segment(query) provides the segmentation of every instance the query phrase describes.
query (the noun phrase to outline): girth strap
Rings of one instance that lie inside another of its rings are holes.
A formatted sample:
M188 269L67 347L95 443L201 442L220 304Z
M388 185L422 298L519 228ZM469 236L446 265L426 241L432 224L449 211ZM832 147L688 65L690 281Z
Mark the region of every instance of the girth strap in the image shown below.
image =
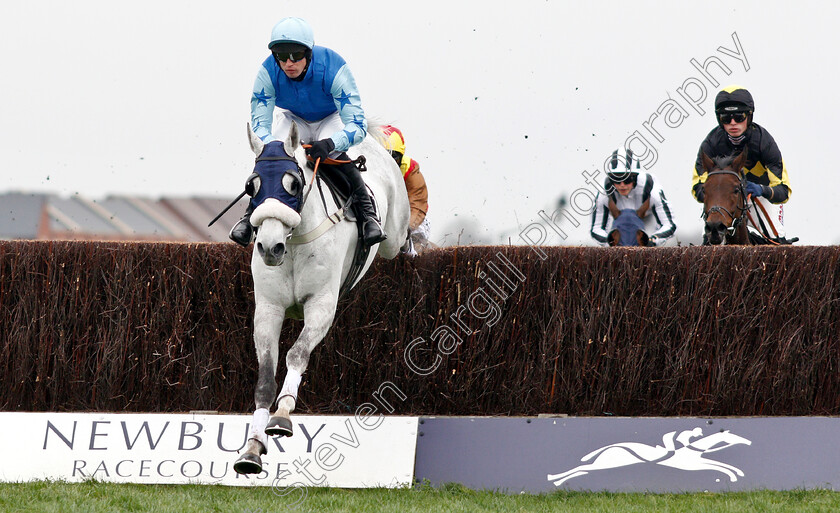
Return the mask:
M330 215L314 229L307 233L291 237L287 242L287 244L299 245L308 243L313 241L325 233L335 225L339 223L346 218L345 209L342 209Z

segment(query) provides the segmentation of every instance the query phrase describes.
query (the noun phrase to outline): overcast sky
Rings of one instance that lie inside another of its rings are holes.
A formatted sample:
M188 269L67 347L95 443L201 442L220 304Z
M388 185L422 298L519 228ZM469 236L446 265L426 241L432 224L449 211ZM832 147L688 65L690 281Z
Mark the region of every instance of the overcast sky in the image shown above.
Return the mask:
M467 225L482 241L522 243L519 233L555 209L559 197L575 195L581 211L588 207L584 171L594 175L611 151L639 130L657 155L649 170L659 178L676 215L678 241L695 243L701 230L700 206L690 195L691 170L700 142L714 126L713 97L721 87L735 83L749 88L756 101L755 120L773 134L786 161L793 193L786 207L786 231L806 244L840 243L840 224L830 221L837 212L835 133L840 111L836 58L840 45L836 25L840 9L834 2L607 2L523 1L517 2L304 2L54 1L3 3L0 12L0 191L35 191L100 198L115 193L150 197L208 195L235 198L254 164L245 133L252 83L264 57L272 26L284 16L302 16L312 24L317 44L333 48L346 59L356 78L368 116L398 125L407 137L407 153L418 161L429 186L433 240L451 243L458 225ZM563 224L566 240L548 229L545 244L591 244L588 216L574 213L580 225ZM714 55L728 68L709 66L712 84L690 62L704 63ZM693 107L680 91L694 99L707 95ZM661 142L643 124L653 127Z

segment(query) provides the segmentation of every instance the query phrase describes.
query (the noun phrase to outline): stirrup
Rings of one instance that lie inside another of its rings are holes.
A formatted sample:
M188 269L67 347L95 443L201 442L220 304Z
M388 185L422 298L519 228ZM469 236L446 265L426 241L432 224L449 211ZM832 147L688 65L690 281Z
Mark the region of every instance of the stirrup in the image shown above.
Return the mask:
M229 233L229 238L236 243L244 247L246 247L252 242L255 231L250 222L250 215L244 215L232 228Z
M409 236L403 246L401 247L400 252L412 258L418 256L414 243L411 237Z
M387 239L387 237L378 220L374 217L370 217L365 220L362 228L363 242L368 248ZM369 223L373 223L378 230L379 234L378 235L374 234L368 235L367 233L368 229L367 228Z

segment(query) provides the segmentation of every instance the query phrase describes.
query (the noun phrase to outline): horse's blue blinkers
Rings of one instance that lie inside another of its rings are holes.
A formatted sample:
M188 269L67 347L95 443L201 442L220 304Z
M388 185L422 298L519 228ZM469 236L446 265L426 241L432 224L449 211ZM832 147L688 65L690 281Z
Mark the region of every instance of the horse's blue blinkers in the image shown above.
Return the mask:
M268 198L273 198L288 206L299 213L302 208L302 202L304 182L303 173L295 159L287 155L281 141L273 141L265 145L261 154L256 160L254 171L246 183L246 192L252 197L251 204L255 208L261 204Z

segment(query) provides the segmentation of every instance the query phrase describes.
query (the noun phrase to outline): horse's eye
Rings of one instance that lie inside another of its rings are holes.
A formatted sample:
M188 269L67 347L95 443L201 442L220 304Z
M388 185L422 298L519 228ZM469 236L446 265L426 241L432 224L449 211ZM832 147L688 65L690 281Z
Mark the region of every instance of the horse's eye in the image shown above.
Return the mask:
M282 184L287 193L293 196L297 196L301 189L300 181L298 177L292 173L286 173L282 179Z
M245 190L248 195L254 198L259 191L261 184L261 180L259 176L255 173L253 173L246 182L245 186Z

